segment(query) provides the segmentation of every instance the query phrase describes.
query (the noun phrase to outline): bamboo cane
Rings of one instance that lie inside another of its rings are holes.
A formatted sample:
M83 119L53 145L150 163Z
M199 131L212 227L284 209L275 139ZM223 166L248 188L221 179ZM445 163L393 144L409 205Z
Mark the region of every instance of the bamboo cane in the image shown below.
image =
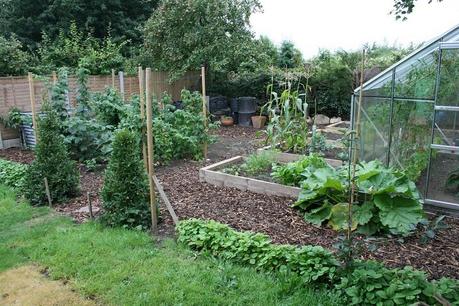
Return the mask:
M352 226L352 206L355 200L355 195L356 185L355 181L356 165L358 161L358 150L356 145L354 143L352 158L352 164L351 185L351 189L350 200L348 204L348 226L347 237L349 240L351 236ZM366 54L365 49L362 52L361 72L360 79L360 84L359 99L357 111L357 117L355 122L356 126L355 134L353 137L358 140L360 136L360 127L361 111L361 107L363 96L363 84L364 80L365 60Z
M154 184L153 179L154 172L153 147L152 117L151 92L150 86L151 74L151 68L146 68L146 108L147 130L147 138L148 160L148 178L150 190L150 198L151 220L152 221L151 232L155 235L157 232L157 222L156 201L156 197Z
M29 91L31 106L32 116L32 120L33 128L35 135L35 139L37 145L38 143L39 138L38 131L38 126L36 118L35 99L34 81L33 76L31 72L29 72L28 75L29 87Z
M207 133L207 110L206 91L205 73L205 69L204 65L201 69L202 87L202 103L203 113L204 125L205 133ZM207 160L208 150L208 146L207 141L204 141L203 146L203 150L204 158L205 162Z
M139 66L138 71L139 86L140 96L140 114L141 118L142 126L144 126L145 122L145 98L144 77L144 72L141 66ZM142 151L145 170L146 170L148 174L148 161L147 148L144 139L143 135L145 135L145 131L144 127L142 127Z

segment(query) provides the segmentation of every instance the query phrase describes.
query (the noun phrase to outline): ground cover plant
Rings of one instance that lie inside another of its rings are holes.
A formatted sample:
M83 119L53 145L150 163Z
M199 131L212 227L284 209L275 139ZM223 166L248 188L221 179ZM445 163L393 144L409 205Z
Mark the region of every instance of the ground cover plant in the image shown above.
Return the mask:
M24 182L24 178L28 169L27 165L6 160L0 158L0 184L6 186L11 187L17 190L21 190L25 187Z
M266 236L248 232L238 232L225 225L212 221L206 221L194 219L179 222L177 228L179 235L178 240L191 248L212 256L222 258L269 271L276 270L299 274L303 282L317 286L326 286L339 296L341 304L362 305L405 305L423 302L432 305L445 305L450 302L454 305L459 304L459 280L445 278L429 282L424 272L413 270L410 266L403 269L390 269L377 262L367 261L356 261L350 266L346 268L342 267L332 253L320 247L304 246L300 248L283 245L273 245Z
M0 272L22 265L33 263L46 268L47 274L54 279L63 279L80 294L93 299L102 304L125 305L159 304L170 305L182 304L187 305L298 305L302 303L328 305L339 305L338 296L324 290L314 290L304 286L297 278L274 273L269 275L256 273L253 268L245 267L225 261L197 256L194 252L168 239L161 244L155 244L150 236L144 232L118 228L107 228L93 222L89 222L79 225L73 223L70 219L53 213L46 207L34 208L25 203L16 203L16 196L10 189L0 186L0 265Z

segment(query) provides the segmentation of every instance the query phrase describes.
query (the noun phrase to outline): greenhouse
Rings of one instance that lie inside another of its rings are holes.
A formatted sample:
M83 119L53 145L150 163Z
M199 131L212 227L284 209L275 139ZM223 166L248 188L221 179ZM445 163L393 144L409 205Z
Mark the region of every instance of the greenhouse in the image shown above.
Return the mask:
M427 43L397 63L390 67L355 90L352 100L352 122L354 127L359 116L361 129L359 151L360 159L366 161L378 159L391 166L404 170L416 183L424 199L424 203L438 208L459 210L459 63L459 25L449 31ZM360 89L362 91L361 107L359 107Z

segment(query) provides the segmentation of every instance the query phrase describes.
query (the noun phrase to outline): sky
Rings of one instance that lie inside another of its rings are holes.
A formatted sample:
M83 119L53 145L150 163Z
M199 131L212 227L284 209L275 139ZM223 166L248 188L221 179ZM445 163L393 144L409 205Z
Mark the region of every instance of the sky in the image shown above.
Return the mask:
M428 0L419 0L413 13L409 16L407 21L395 20L395 16L390 14L394 0L260 0L263 6L263 12L252 15L251 20L252 28L257 36L262 35L268 36L274 43L279 44L284 40L290 40L301 50L305 58L309 58L317 54L320 49L326 49L335 50L339 49L352 50L360 49L365 43L387 43L391 45L408 46L412 42L416 44L429 40L445 32L459 23L459 0L444 0L440 3L434 2L428 5Z

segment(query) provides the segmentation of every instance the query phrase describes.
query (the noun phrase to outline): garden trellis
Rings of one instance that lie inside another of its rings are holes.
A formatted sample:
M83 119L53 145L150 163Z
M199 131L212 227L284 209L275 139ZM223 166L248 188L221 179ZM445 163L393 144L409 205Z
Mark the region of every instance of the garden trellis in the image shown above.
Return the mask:
M359 159L367 161L378 159L393 167L404 169L416 183L424 198L424 204L459 211L459 129L459 24L449 31L427 43L400 61L356 89L352 98L352 124L355 125L360 92L362 89L361 114L361 135L359 139Z

